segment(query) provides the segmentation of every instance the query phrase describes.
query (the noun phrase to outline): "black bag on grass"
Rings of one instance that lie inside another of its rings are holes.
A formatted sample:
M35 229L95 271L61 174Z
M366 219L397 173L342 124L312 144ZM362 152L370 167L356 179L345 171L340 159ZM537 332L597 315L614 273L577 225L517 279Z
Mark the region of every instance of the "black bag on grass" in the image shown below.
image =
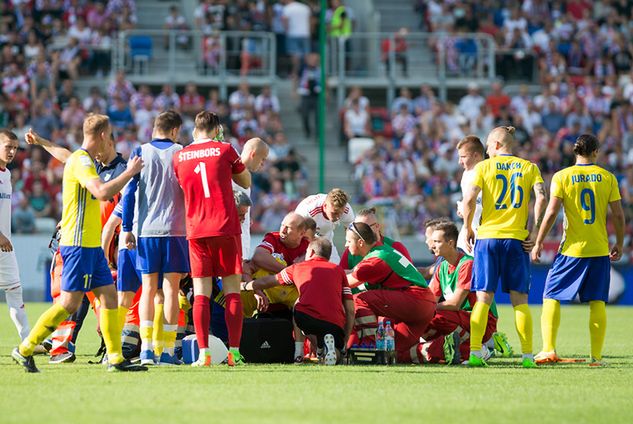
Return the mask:
M240 352L248 363L292 363L294 354L294 342L292 321L285 318L280 318L263 314L258 314L255 318L244 318Z

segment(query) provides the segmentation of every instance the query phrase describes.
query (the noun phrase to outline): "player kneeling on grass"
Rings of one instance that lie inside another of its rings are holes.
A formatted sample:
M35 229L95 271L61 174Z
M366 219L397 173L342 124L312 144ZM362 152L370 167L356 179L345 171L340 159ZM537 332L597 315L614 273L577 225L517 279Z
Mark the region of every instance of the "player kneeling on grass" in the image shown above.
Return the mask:
M470 291L472 277L473 257L466 254L456 247L458 240L458 230L453 222L443 222L436 225L431 235L430 240L433 252L436 256L443 258L434 274L429 287L438 301L436 313L422 337L426 341L419 344L415 350L411 349L411 360L416 363L435 363L443 361L456 364L463 358L468 358L470 346L470 315L473 305L476 301L476 294ZM495 304L493 300L489 313L487 326L483 339L485 343L494 336L498 316ZM509 345L505 342L505 352L511 353ZM500 341L506 341L504 336L498 334Z
M103 183L96 172L95 161L103 152L110 141L112 129L108 118L103 115L94 114L88 116L84 122L82 148L73 153L65 164L63 179L63 203L60 246L63 264L60 301L52 306L42 314L27 338L12 353L12 358L28 372L38 372L32 357L34 348L46 338L69 315L76 311L81 302L85 292L92 291L101 303L101 328L106 346L109 365L108 371L140 371L148 368L133 364L123 358L121 348L120 330L118 323L117 296L116 289L101 246L101 224L99 200L106 200L111 198L123 188L128 181L142 169L143 163L140 158L131 159L123 173L107 183Z
M551 229L562 206L565 218L565 231L559 252L546 279L541 322L543 342L543 349L535 358L537 363L551 363L562 362L556 353L556 338L560 321L560 301L572 301L578 294L581 302L589 302L590 310L591 366L602 366L602 349L606 332L606 310L610 281L610 262L621 259L625 224L618 183L614 175L595 164L598 155L599 141L594 135L582 134L575 142L574 149L576 164L558 172L553 176L551 184L551 198L531 256L533 261L538 261L543 247L543 241ZM606 224L608 208L610 209L616 234L616 242L610 250Z
M351 255L359 255L363 258L347 276L350 288L362 286L368 290L353 296L356 310L355 327L348 343L349 347L358 344L375 344L375 339L379 315L394 322L395 346L398 362L411 362L410 349L418 344L419 340L435 313L436 302L424 279L413 264L398 251L386 245L378 245L378 240L372 228L367 224L354 222L348 228L346 235L346 245Z
M280 285L295 285L299 293L299 297L293 311L294 322L305 335L317 337L317 352L325 365L335 365L341 358L354 324L354 307L352 295L343 269L329 261L332 249L331 241L318 237L308 245L305 261L291 265L275 275L270 275L244 284L244 290L262 290ZM267 304L261 308L265 310Z

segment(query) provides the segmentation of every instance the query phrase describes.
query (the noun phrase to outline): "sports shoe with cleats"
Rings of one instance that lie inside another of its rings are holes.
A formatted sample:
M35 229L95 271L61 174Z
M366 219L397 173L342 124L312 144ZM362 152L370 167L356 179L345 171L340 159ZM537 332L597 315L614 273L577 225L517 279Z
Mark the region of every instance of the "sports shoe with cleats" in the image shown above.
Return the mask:
M245 365L245 361L244 358L239 351L239 350L234 349L230 349L228 353L227 359L227 363L229 367L233 367L243 365Z
M471 353L468 360L468 365L471 367L488 367L488 365L485 360Z
M602 367L606 367L607 365L603 360L599 360L592 357L591 360L591 362L589 364L590 367L595 367L597 368Z
M151 350L145 350L140 352L140 361L141 365L146 365L144 366L150 365L154 365L156 364L154 352Z
M114 364L108 364L107 372L135 372L148 371L148 367L140 364L134 363L126 359L121 362Z
M329 366L336 365L337 359L337 354L335 344L334 336L331 334L325 334L324 339L325 349L324 364Z
M200 355L196 361L191 364L192 367L210 367L212 362L211 360L211 356L210 354L208 355Z
M539 365L550 364L561 362L561 358L557 355L556 351L540 351L534 358L534 362Z
M501 357L508 358L513 355L513 349L509 342L505 333L500 332L496 332L492 334L492 339L494 343L494 349Z
M38 373L39 371L35 364L32 356L24 356L19 352L19 348L17 347L13 349L13 350L11 355L14 361L18 364L22 366L27 373Z
M451 365L455 365L460 364L461 360L459 348L460 342L460 336L458 331L454 331L454 332L450 334L445 336L444 341L443 347L444 353L444 357L446 364Z
M74 362L76 358L75 354L69 351L66 351L66 352L56 355L51 356L48 363L53 364L70 363Z
M537 368L537 364L536 364L534 359L530 358L523 358L522 361L522 367L525 368Z

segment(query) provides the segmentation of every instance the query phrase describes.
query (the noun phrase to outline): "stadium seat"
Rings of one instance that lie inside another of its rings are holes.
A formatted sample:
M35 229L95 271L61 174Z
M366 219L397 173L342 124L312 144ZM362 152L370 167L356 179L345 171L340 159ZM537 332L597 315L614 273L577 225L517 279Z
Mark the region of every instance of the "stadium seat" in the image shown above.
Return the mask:
M147 72L148 64L152 57L153 42L150 36L131 36L129 39L129 47L130 57L133 67L133 72L137 74Z

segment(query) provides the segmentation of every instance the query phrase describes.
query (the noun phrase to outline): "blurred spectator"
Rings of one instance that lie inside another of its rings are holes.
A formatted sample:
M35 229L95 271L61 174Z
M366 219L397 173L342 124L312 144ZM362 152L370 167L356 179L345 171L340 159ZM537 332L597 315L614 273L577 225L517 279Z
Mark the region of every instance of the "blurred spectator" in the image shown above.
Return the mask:
M111 102L112 102L116 96L126 102L129 102L136 91L133 86L131 82L126 79L125 72L121 70L117 72L114 80L110 84L108 88L108 95Z
M255 102L255 97L250 92L248 83L244 81L239 84L238 89L232 93L229 98L230 114L231 120L237 122L245 116L246 110L254 108Z
M381 55L382 61L385 66L386 72L389 76L390 72L390 66L392 59L392 54L395 62L400 64L402 68L402 76L406 78L408 75L408 63L407 52L408 46L406 40L408 33L408 29L403 27L396 32L393 37L393 41L389 38L384 39L381 44Z
M197 86L193 83L188 83L185 88L185 92L180 98L180 102L181 106L182 114L191 119L195 118L195 115L199 112L204 109L205 104L205 100L203 96L199 94L197 90Z
M309 53L306 58L305 65L301 72L297 91L301 98L300 108L300 112L302 119L303 127L306 138L310 138L312 133L310 122L311 116L314 116L315 127L318 132L318 109L317 107L318 95L321 90L320 81L320 76L319 55L315 53Z
M163 111L172 109L180 112L181 103L180 102L180 98L177 93L174 92L172 85L168 84L164 84L161 92L156 98L154 103L154 107L159 111Z
M361 108L359 99L354 99L351 104L351 108L347 109L344 116L343 126L345 135L348 142L351 138L358 137L363 137L371 134L370 125L370 116L366 109Z
M276 95L272 94L271 87L269 86L264 86L261 93L255 98L254 107L256 112L260 114L268 111L272 111L273 113L278 114L280 110L279 100Z
M34 213L37 218L49 217L51 213L52 209L51 200L50 196L44 189L43 185L41 181L35 180L32 185L32 189L28 197L30 206Z
M108 110L107 114L110 119L111 124L116 134L122 134L125 129L134 124L134 120L128 103L124 102L122 98L115 98L113 103Z
M33 209L30 205L29 201L26 197L22 197L17 207L12 212L12 232L17 233L22 233L27 234L35 232L35 221L36 217Z
M166 50L169 48L170 36L175 37L176 48L189 49L189 36L186 32L190 29L184 16L180 12L178 6L172 5L169 9L169 13L165 20L164 29L169 30L171 35L166 36L164 45Z
M282 18L285 29L286 43L286 51L292 58L292 75L296 77L299 75L299 68L301 61L310 51L310 27L311 9L306 5L294 0L281 0L284 5L282 14Z
M107 110L107 103L101 92L99 87L95 86L90 88L90 95L83 100L83 109L87 112L102 113Z

